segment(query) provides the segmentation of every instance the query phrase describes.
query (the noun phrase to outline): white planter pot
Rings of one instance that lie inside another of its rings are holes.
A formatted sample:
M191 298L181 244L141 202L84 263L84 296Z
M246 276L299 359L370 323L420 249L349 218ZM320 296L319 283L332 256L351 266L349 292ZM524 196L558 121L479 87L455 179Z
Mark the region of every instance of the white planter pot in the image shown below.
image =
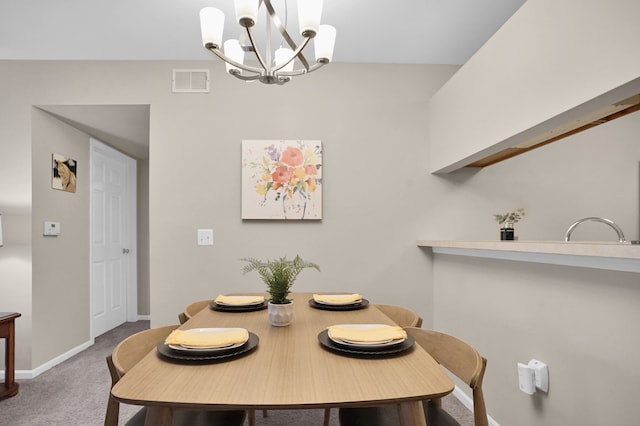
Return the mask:
M274 304L270 302L268 304L268 315L270 321L273 326L288 326L292 322L294 313L293 308L293 302L285 304Z

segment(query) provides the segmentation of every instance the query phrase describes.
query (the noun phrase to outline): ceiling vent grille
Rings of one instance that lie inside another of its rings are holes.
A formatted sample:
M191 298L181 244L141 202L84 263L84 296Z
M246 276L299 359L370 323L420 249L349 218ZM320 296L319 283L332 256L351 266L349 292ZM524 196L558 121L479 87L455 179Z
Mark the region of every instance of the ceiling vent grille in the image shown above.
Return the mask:
M175 93L210 93L210 85L209 70L204 69L174 69L172 79L172 91Z

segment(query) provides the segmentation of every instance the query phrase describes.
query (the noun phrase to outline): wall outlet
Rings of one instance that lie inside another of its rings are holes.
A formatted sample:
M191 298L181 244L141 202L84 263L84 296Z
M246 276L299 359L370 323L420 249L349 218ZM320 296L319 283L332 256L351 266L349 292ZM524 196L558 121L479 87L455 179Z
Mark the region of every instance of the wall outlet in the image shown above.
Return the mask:
M544 363L535 359L531 359L528 364L518 363L518 370L519 386L520 390L527 394L532 395L538 389L544 392L548 392L549 386L549 381L548 366Z
M542 390L540 391L548 392L549 384L549 379L548 368L546 364L538 360L532 359L527 365L532 369L534 373L535 383L536 388Z
M527 394L531 395L535 393L535 383L534 372L528 365L521 363L517 363L518 369L519 389L523 392Z

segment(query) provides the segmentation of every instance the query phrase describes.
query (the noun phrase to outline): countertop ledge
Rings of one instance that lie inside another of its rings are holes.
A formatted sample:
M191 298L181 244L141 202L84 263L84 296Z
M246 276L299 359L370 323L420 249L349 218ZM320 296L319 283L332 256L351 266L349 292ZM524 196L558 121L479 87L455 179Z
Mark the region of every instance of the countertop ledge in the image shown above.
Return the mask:
M488 250L521 252L589 256L627 258L640 260L640 245L633 245L629 243L608 242L596 241L573 241L569 242L559 241L466 241L440 240L418 240L417 245L423 247L435 247L469 249Z
M640 272L640 245L628 243L593 241L573 241L569 242L559 241L478 241L428 240L418 240L416 244L420 247L430 247L434 253L499 259L529 262L553 264L632 272Z

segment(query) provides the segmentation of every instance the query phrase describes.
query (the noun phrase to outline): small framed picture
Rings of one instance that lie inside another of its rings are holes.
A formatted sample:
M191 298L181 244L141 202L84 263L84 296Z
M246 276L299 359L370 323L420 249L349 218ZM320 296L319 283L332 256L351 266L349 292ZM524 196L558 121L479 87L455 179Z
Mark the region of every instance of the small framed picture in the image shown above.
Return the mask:
M77 162L73 159L55 153L53 154L52 169L52 188L55 189L74 193L76 192L77 176Z

